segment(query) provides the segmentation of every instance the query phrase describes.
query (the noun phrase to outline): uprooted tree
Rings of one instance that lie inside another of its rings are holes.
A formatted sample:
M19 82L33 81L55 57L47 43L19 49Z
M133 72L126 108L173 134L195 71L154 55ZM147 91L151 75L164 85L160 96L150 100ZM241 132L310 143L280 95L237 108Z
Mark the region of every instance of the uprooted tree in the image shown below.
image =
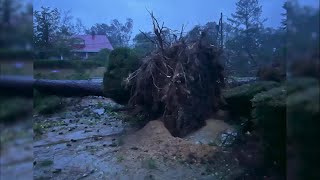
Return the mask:
M220 90L224 84L223 67L219 62L219 57L222 52L220 49L204 41L207 32L203 32L197 42L187 44L182 34L183 28L179 35L171 34L175 38L174 42L168 42L164 32L168 32L168 28L159 25L157 20L152 13L150 13L153 22L154 38L149 40L157 45L157 49L152 54L144 58L141 66L125 79L126 86L131 92L129 103L135 110L133 112L144 114L149 120L154 119L161 119L170 132L175 136L183 136L204 125L208 115L218 109L219 105L223 103Z

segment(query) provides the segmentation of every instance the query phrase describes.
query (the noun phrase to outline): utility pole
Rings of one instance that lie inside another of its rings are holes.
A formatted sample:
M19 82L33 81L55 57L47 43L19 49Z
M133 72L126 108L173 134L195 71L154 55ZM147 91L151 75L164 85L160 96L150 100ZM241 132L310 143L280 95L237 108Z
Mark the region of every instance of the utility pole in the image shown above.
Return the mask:
M222 20L223 16L222 12L221 11L221 16L219 21L220 33L220 46L222 50L223 48L223 18Z

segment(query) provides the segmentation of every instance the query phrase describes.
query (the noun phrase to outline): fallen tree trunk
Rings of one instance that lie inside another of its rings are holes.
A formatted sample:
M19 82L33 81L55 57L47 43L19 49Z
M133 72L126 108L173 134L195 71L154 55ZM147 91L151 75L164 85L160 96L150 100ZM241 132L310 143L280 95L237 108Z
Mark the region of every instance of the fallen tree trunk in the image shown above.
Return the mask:
M55 95L67 97L72 97L76 96L79 97L92 95L93 96L103 96L103 92L102 83L98 82L94 82L89 80L54 80L38 79L34 79L31 77L7 76L5 76L0 78L0 91L1 95L17 96L21 96L32 97L33 95L33 89L37 90L41 93L51 95Z
M0 79L0 94L3 95L15 96L32 97L33 95L33 88L34 88L42 93L69 97L76 96L90 96L88 95L97 96L104 96L107 91L103 94L103 88L100 82L95 82L88 80L50 80L42 79L36 80L31 77L15 76L2 76ZM235 79L230 81L227 86L230 87L238 86L243 84L255 82L257 79L251 79L247 81L239 80ZM109 94L111 99L117 98L112 96L112 94Z
M34 88L42 93L54 95L65 96L69 97L70 96L90 96L88 95L97 96L103 96L102 83L94 82L87 80L50 80L38 79L40 80L35 80L34 84Z

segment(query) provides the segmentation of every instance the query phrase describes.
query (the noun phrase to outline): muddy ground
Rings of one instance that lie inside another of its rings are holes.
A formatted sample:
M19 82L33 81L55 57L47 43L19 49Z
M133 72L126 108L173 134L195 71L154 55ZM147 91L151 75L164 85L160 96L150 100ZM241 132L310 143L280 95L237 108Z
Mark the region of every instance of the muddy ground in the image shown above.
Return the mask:
M35 114L33 118L33 127L34 131L33 138L33 179L76 179L138 179L233 179L243 172L237 159L230 156L225 148L221 148L221 142L228 142L224 133L235 133L233 127L220 120L209 119L206 126L184 138L173 137L159 120L151 121L141 129L136 127L134 118L124 120L122 112L115 112L111 110L120 106L109 99L101 97L87 97L83 98L70 98L64 99L65 109L50 115L43 115ZM29 166L32 156L26 159ZM3 168L7 162L1 162ZM11 174L7 167L6 174Z

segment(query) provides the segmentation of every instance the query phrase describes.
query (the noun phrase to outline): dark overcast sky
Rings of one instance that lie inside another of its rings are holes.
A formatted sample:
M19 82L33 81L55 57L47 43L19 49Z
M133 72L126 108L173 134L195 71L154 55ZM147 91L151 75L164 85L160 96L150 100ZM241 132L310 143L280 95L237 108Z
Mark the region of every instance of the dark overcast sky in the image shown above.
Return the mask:
M57 8L62 11L71 10L73 16L82 20L85 26L90 27L94 24L103 22L108 23L113 19L117 19L122 22L124 22L126 18L132 18L134 23L133 31L135 35L140 30L144 31L150 31L152 27L150 17L147 13L146 8L154 12L155 16L161 21L164 21L166 26L172 29L181 29L182 24L185 24L187 30L198 24L204 24L210 21L218 21L221 11L227 17L235 11L235 4L236 0L34 0L34 9L36 10L43 6L48 6L53 8ZM277 27L280 25L281 15L283 12L282 6L285 0L260 0L260 2L263 7L263 17L268 19L265 24L267 26ZM319 7L319 0L301 0L301 4L305 4Z

